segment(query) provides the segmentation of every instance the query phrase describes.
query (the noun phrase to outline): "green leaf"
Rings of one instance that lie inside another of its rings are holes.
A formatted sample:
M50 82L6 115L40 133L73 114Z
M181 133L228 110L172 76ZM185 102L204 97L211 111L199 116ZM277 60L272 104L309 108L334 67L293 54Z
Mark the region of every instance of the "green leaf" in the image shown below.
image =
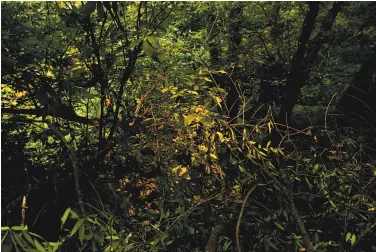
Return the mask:
M17 245L21 246L23 250L27 250L28 247L26 243L21 237L18 233L12 233L13 237L17 244Z
M158 40L154 37L148 37L147 39L151 46L156 49L159 49L160 47Z
M44 238L37 234L32 232L29 232L29 234L40 239L44 240Z
M125 240L125 243L128 244L129 244L129 241L133 234L132 232L128 234Z
M153 48L148 41L149 40L144 40L142 46L142 48L145 54L150 57L153 55L154 50Z
M64 213L61 219L61 228L62 228L66 221L68 217L70 212L71 212L71 208L67 208Z
M9 227L1 227L1 231L8 231L9 229Z
M351 245L354 245L356 240L356 235L354 234L352 234L351 239L350 243L351 241Z
M77 221L72 230L70 235L71 237L75 234L82 224L83 223L82 219L81 219Z
M72 219L79 219L79 215L75 212L72 210L70 210L70 214Z
M26 239L28 241L32 244L34 244L32 237L27 233L29 232L23 231L22 230L22 234Z
M274 222L275 225L280 229L284 231L285 229L282 225L277 222Z
M121 238L117 236L108 236L104 238L107 240L118 240Z
M19 231L24 230L24 226L14 226L10 228L15 231Z
M159 61L162 62L167 58L166 55L167 54L162 53L158 53L157 58L158 56Z
M278 250L278 248L268 239L266 240L265 240L267 244L271 247L276 250Z
M138 44L144 40L144 38L142 37L132 42L129 47L133 50Z
M233 241L229 240L225 242L223 247L223 251L226 251L231 244L232 242Z
M45 252L46 251L44 247L35 239L34 240L34 244L36 248L39 252Z
M245 170L243 166L239 165L238 167L241 173L245 173Z
M9 232L9 229L3 236L2 234L1 243L2 245Z
M319 164L315 164L312 171L314 173L316 173L319 167Z
M346 241L349 241L351 237L352 234L349 232L346 234Z
M101 232L98 234L99 233L95 234L95 240L102 246L104 242L104 234L105 233Z
M82 246L85 236L85 226L83 222L79 229L79 239L81 243Z

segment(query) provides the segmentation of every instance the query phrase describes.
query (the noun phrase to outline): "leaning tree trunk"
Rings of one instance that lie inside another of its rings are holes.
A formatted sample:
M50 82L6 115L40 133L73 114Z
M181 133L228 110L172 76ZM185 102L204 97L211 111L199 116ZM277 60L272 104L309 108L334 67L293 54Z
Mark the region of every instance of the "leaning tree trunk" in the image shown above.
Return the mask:
M337 16L343 6L343 2L335 2L324 19L321 29L315 39L310 42L309 39L311 35L319 9L319 2L312 2L306 15L300 38L299 39L299 45L294 59L291 64L291 71L287 82L285 98L283 100L279 116L280 121L284 121L289 118L296 103L297 103L301 88L307 84L309 77L311 68L317 60L319 52L323 45L328 42L329 38L328 33L331 30ZM307 48L309 44L310 49Z
M305 18L301 34L299 39L298 46L295 56L291 64L291 69L289 77L287 81L286 88L286 94L283 102L281 108L279 116L282 121L287 117L287 118L291 115L293 108L297 101L300 91L301 87L305 85L307 80L309 76L307 70L307 66L304 66L304 60L308 42L314 27L315 21L319 11L319 2L310 2L308 11Z

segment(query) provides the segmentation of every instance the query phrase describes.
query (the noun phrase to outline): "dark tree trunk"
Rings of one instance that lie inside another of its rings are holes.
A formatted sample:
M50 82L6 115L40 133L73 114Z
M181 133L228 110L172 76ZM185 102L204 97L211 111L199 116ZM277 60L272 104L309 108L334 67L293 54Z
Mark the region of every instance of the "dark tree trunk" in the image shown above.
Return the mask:
M319 9L319 2L312 2L306 15L299 42L298 48L294 59L291 64L291 68L290 75L287 81L285 97L280 110L279 118L282 122L289 118L296 103L297 103L301 88L307 84L309 77L311 68L316 61L320 50L324 44L328 42L329 36L326 34L331 30L337 16L340 11L343 4L342 2L335 2L325 18L319 33L313 41L309 43L309 39L311 35ZM310 47L308 50L308 42Z
M374 75L376 74L376 52L373 52L372 56L366 60L355 75L350 86L346 90L340 102L340 107L349 112L354 113L370 121L376 127L376 103L372 100L376 98L376 83L374 79Z
M291 64L291 68L290 75L287 81L286 90L286 94L283 102L281 108L279 117L282 121L290 116L294 106L296 103L300 92L300 88L305 85L309 75L307 70L307 66L304 66L304 60L308 42L314 27L315 21L319 11L319 2L309 2L309 9L306 15L301 33L298 44L298 48L296 52L295 56Z
M230 12L230 18L231 22L229 28L230 37L229 46L229 57L228 59L229 63L235 63L235 67L231 77L232 81L231 80L227 82L227 87L228 93L226 101L226 105L228 110L228 116L231 121L238 116L240 103L240 98L238 90L237 91L235 80L239 80L242 81L241 74L237 65L239 64L239 60L238 56L239 52L239 48L241 41L242 37L240 33L240 26L242 22L242 16L241 18L242 10L242 6L237 6L232 8Z

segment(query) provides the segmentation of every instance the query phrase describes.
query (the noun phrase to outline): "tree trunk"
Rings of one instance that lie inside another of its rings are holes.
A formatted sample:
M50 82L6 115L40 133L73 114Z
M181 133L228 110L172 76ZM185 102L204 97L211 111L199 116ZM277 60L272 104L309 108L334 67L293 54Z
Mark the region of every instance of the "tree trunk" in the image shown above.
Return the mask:
M290 116L294 106L296 103L300 92L300 88L304 86L309 76L307 69L307 66L304 66L304 60L308 42L314 27L315 21L319 11L319 2L310 2L308 11L305 18L301 34L299 39L298 46L295 56L291 64L291 68L290 75L287 81L286 88L286 94L283 102L281 108L279 116L280 120L283 121Z
M309 38L311 35L319 9L319 2L312 2L306 16L299 41L299 45L294 59L291 64L291 69L290 76L287 81L286 94L280 110L279 118L282 122L289 118L292 112L293 108L297 102L300 93L300 89L306 85L309 78L311 68L316 61L320 50L324 44L328 42L329 36L326 34L331 30L337 16L343 6L343 2L335 2L325 18L319 33L313 41L309 42ZM309 44L310 49L307 50Z
M340 102L340 107L344 109L348 112L351 112L356 114L371 121L371 123L376 127L376 107L375 102L371 101L376 97L376 84L373 77L376 72L376 52L373 52L372 56L366 60L355 75L350 86L346 90Z
M234 70L231 77L233 81L230 80L227 84L229 85L226 88L228 91L226 102L228 110L228 116L231 121L238 116L239 110L240 100L240 96L238 90L236 86L235 80L241 80L240 72L238 67L239 61L238 55L239 53L239 48L241 41L240 26L242 22L242 6L240 5L231 9L230 14L230 20L232 21L229 26L230 39L229 44L229 57L228 59L229 63L234 63Z

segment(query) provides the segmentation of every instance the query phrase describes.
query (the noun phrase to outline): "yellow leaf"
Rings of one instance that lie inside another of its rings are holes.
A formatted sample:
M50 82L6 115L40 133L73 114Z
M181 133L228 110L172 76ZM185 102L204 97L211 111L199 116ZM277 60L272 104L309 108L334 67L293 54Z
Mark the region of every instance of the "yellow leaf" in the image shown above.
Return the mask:
M367 210L372 212L375 211L375 207L371 207L373 208L370 208Z
M257 152L264 156L268 156L266 154L261 151L259 151Z
M218 159L216 155L214 154L210 154L210 157L216 160Z
M217 104L220 108L222 108L221 104L222 100L220 97L216 96L214 96L214 98Z
M189 90L187 92L190 94L199 95L198 92Z
M208 151L208 147L202 144L198 146L199 151L206 153Z
M183 167L180 169L179 176L181 176L187 172L187 168Z
M197 115L195 114L189 114L191 115L184 116L184 124L186 125L190 125L192 122L193 121L197 118Z
M224 138L222 133L220 132L216 132L216 134L217 134L219 138L221 143L224 141Z
M269 140L266 146L267 149L269 146L270 146L271 142L270 140Z
M312 134L310 130L309 129L306 133L306 135L312 135Z
M270 122L269 120L268 125L269 135L271 132L271 120Z

